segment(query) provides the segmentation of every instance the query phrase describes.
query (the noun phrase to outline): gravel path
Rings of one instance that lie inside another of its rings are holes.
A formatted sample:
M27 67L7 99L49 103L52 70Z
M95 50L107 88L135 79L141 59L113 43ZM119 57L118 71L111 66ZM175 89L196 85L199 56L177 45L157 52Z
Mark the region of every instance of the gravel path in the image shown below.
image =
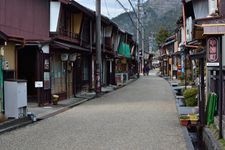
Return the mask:
M3 150L83 150L183 150L187 149L184 137L183 136L181 127L179 124L175 105L175 101L169 85L165 80L155 76L145 76L125 87L85 103L58 115L31 125L0 135L0 149Z

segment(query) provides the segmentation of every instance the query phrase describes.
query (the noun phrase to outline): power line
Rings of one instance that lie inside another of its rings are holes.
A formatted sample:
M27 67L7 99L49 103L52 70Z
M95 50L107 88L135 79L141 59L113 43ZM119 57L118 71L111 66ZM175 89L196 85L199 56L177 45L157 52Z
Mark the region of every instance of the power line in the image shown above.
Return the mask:
M128 12L129 8L128 10L119 0L116 0L118 4L122 7L127 14L133 25L136 30L141 34L142 34L142 33L135 23L131 16L131 12L133 11ZM137 14L133 5L131 1L129 0L128 0L130 4L131 8L132 7L134 14L135 12L135 17L137 17L139 22L141 25L142 28L143 26L143 25L140 21L140 20L137 16ZM148 43L148 40L142 38L139 40L143 40L144 43ZM107 7L107 6L105 3L106 7Z
M108 16L111 16L109 12L106 0L104 0L106 9L107 11Z
M138 30L140 34L141 32L136 25L133 20L129 12L127 12L127 10L122 3L118 0L116 0L124 10L128 15L132 23L136 29L137 30Z
M141 34L143 33L141 31L134 22L130 14L130 12L126 11L129 9L125 8L125 6L118 0L116 0L124 10L128 15L128 16L130 19L133 25L137 31ZM142 38L139 40L143 40L145 44L147 42L148 44L148 41ZM136 14L136 13L135 12L135 14ZM142 25L142 27L143 27L143 26Z
M135 13L135 15L138 21L141 26L142 28L143 26L138 16L137 15L137 14L133 5L131 1L129 0L128 1L130 4L134 13Z

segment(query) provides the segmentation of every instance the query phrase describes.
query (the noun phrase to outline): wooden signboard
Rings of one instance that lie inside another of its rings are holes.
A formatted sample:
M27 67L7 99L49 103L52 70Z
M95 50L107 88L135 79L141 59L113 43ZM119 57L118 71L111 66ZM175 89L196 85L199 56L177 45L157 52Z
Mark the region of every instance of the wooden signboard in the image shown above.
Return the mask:
M207 41L207 66L212 66L210 67L219 66L219 55L218 57L219 51L219 42L217 37L210 37Z

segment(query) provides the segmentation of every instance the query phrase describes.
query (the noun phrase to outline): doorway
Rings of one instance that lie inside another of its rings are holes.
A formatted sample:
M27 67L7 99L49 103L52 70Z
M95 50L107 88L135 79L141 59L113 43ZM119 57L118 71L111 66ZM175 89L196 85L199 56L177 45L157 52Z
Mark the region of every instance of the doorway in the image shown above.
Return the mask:
M18 79L23 79L27 81L27 88L28 102L37 102L37 91L34 84L37 78L37 60L38 62L36 55L37 57L38 47L36 46L27 46L23 48L18 50L17 53L18 75Z

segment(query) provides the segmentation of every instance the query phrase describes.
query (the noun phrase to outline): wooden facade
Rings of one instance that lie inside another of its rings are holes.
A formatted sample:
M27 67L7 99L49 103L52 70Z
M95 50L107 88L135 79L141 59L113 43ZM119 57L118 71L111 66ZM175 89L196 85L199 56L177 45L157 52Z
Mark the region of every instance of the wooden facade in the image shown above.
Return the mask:
M28 101L33 101L39 102L37 97L41 97L38 99L46 102L48 98L45 97L44 91L42 91L42 94L34 87L35 81L39 81L43 79L43 69L41 64L42 56L41 48L43 44L49 40L49 2L44 0L26 0L18 1L14 0L10 1L2 0L0 2L1 9L0 10L0 31L5 34L7 38L5 46L5 61L7 61L10 67L5 69L6 74L4 79L10 78L23 79L27 80L28 90Z
M191 57L193 59L197 62L199 68L199 72L198 76L200 80L198 84L199 84L199 119L202 128L205 124L205 106L207 101L207 97L206 95L212 92L217 94L219 98L218 99L218 111L219 125L218 123L219 129L219 137L222 138L223 134L223 124L225 112L223 103L224 105L225 99L224 94L225 85L223 80L225 73L223 60L225 55L224 54L225 37L224 36L225 32L224 28L225 24L225 1L218 0L212 1L205 1L195 0L197 1L191 0L193 1L183 1L183 9L185 10L183 14L183 28L186 28L186 31L192 31L190 32L183 32L186 38L184 45L185 49L192 52ZM219 62L214 66L209 63L208 54L208 39L213 38L219 39L217 44L220 45L217 47L218 53L220 50L220 58L221 62Z
M88 10L79 4L75 2L68 3L64 3L60 1L51 1L51 9L58 9L60 15L54 16L57 14L51 14L51 18L56 18L56 24L54 32L52 28L51 38L54 39L52 43L50 43L50 50L52 69L51 67L52 76L51 81L52 85L52 89L51 94L59 94L61 99L69 98L73 97L78 93L84 90L88 91L91 86L91 65L92 39L93 35L92 34L93 26L93 22L92 18L93 12ZM63 57L67 57L67 59L63 60L62 56ZM61 84L61 88L56 88L60 86Z
M95 90L96 40L96 27L95 12L88 9L74 1L66 0L52 0L48 1L44 0L0 0L0 46L4 46L5 54L4 58L8 62L7 77L11 78L27 80L28 89L28 102L36 102L41 106L51 103L52 95L57 94L62 99L72 98L77 94L83 91ZM102 15L102 43L103 73L102 86L106 85L115 84L115 74L117 51L119 44L121 41L120 37L127 35L119 30L117 25L107 18ZM38 88L34 86L37 81L43 82L43 87ZM136 44L132 41L132 35L129 35L129 40L128 44L131 46Z

